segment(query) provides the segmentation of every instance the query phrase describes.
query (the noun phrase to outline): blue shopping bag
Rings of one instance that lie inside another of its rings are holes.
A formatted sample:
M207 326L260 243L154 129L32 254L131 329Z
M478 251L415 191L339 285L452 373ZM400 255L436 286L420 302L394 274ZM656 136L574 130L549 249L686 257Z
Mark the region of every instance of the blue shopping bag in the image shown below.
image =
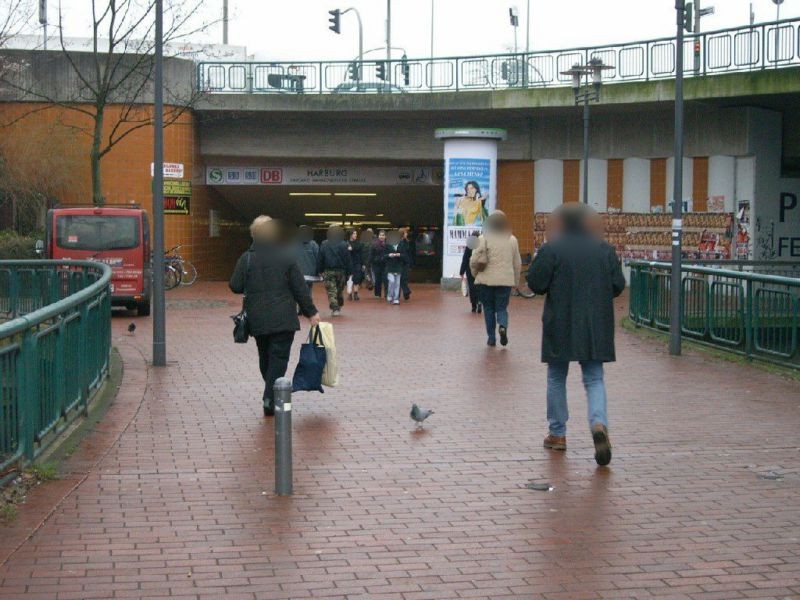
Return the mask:
M301 345L300 356L293 378L293 392L302 391L317 391L324 393L322 385L322 376L326 363L326 350L322 342L321 334L318 327L313 327L309 332L308 342Z

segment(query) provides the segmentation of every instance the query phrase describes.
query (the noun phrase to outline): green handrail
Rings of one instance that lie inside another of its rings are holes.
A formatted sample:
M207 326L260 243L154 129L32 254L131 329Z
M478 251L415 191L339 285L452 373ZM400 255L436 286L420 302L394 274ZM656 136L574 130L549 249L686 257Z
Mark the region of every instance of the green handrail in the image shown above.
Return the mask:
M800 335L800 278L745 272L707 266L687 265L682 268L681 305L681 330L683 335L694 340L753 358L800 369L800 351L797 346ZM649 261L631 261L630 319L637 325L663 331L669 329L669 294L665 294L663 284L671 272L671 263Z
M0 262L0 309L10 320L0 325L0 469L0 478L16 465L33 460L54 441L72 420L87 413L90 400L107 376L111 343L110 266L98 262L61 260L16 260Z

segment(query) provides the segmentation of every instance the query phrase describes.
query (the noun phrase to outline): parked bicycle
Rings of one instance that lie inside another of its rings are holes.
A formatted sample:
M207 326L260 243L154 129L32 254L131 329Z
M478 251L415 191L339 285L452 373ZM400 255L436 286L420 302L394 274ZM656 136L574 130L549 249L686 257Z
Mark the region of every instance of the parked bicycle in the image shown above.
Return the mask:
M167 289L171 289L179 285L190 286L197 280L197 271L194 265L180 255L179 251L182 245L178 245L165 252L165 273ZM172 283L172 287L168 286ZM174 283L173 278L176 280Z

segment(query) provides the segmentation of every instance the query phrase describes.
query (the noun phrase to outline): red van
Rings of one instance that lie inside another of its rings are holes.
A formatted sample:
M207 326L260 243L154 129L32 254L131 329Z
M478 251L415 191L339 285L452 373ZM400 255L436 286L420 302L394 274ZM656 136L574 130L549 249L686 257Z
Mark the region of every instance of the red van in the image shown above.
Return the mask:
M151 279L150 232L146 210L134 207L76 207L72 208L54 208L47 212L45 252L48 258L57 259L92 260L103 262L112 267L111 289L113 306L123 306L129 309L136 308L139 316L150 315L151 291Z

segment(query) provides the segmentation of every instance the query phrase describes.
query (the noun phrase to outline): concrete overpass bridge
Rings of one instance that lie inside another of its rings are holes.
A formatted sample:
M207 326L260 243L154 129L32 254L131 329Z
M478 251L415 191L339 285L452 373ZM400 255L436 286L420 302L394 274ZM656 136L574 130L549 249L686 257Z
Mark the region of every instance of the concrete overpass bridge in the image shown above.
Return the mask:
M203 92L185 119L190 128L167 130L167 161L183 163L193 184L191 214L168 216L167 243L183 243L204 272L222 277L229 265L233 237L243 236L239 226L261 212L323 227L330 222L441 227L443 144L432 135L437 128L487 127L505 129L508 138L498 144L497 195L499 206L510 213L526 250L535 244L533 212L548 212L563 201L577 200L581 192L582 121L568 81L558 73L577 62L598 58L615 68L607 73L600 102L592 107L588 199L598 210L649 213L664 211L671 197L674 39L662 39L600 47L514 55L394 61L385 64L388 82L374 79L375 62L356 63L357 80L350 79L352 62L235 63L194 63L174 59L168 62L166 88ZM778 257L778 239L800 230L800 207L787 209L800 190L800 49L800 19L691 36L686 44L686 138L684 172L685 201L697 212L750 208L756 258ZM63 56L33 52L28 77L65 103L80 96L76 79L67 77ZM137 163L145 173L150 160L146 140L115 149L107 169L124 173ZM148 182L112 176L107 196L111 202L149 201ZM5 91L0 99L16 103L38 100ZM324 173L345 170L350 179L325 177ZM262 180L262 173L281 173L280 179ZM144 87L142 101L148 101L151 88ZM692 58L699 44L697 69Z

